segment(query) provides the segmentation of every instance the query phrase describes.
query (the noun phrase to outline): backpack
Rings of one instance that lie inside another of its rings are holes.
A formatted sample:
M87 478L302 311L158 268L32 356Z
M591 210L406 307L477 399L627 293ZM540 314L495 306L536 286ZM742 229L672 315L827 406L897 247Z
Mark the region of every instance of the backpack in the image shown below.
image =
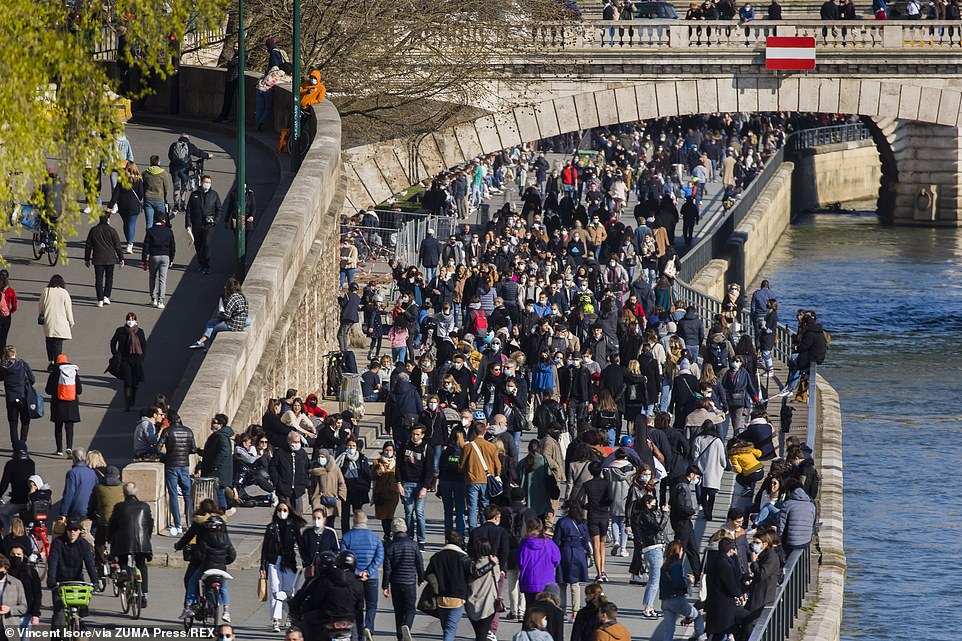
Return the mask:
M475 329L476 331L483 330L488 330L488 321L486 317L483 309L474 310Z
M74 365L61 365L59 369L59 375L57 389L57 399L60 401L74 401L77 397L77 374L78 368Z
M725 367L727 364L727 342L723 341L721 342L710 342L709 349L711 355L713 367L717 369Z
M172 146L172 158L178 162L185 165L189 162L190 156L189 146L186 141L179 140Z
M578 297L578 304L586 315L595 313L595 309L590 295L586 292L582 292Z
M0 317L5 318L11 316L11 310L5 295L6 291L5 289L3 292L0 292Z

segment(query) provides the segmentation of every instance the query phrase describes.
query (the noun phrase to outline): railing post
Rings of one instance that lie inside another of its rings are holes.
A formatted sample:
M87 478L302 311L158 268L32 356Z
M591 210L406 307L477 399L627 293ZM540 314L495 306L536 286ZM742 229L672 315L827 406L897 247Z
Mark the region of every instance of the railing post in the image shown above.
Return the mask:
M816 440L817 396L817 370L816 363L813 361L810 366L809 373L808 407L807 426L807 444L814 456Z
M690 47L689 36L689 23L674 23L669 26L669 48L676 49L687 49Z
M899 49L902 47L903 39L903 28L901 25L887 24L882 27L883 31L882 36L882 40L883 48L890 49Z

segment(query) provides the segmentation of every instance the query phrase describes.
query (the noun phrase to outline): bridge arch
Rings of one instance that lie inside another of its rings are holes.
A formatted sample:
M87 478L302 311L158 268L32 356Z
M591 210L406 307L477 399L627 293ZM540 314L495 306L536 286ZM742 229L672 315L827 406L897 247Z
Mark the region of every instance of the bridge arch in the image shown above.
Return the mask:
M892 147L897 134L894 122L909 122L958 128L962 114L962 90L941 86L935 81L904 79L875 80L852 77L788 77L729 76L676 79L655 79L611 85L601 89L552 97L512 107L429 134L417 141L394 140L347 150L345 155L349 186L346 207L355 210L383 201L419 181L478 156L520 144L585 129L647 119L718 112L784 111L859 114L877 124L875 140L889 169L884 180L892 194L899 175L893 164L895 157ZM957 178L955 184L951 198L956 198ZM573 79L564 84L575 86Z

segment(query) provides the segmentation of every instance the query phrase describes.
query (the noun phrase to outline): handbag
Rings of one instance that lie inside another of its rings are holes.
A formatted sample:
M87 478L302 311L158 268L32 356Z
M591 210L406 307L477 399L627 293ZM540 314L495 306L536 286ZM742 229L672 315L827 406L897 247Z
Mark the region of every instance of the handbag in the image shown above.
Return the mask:
M266 602L267 598L267 577L262 573L259 577L257 585L257 595L258 601L262 602Z
M552 500L558 500L560 497L560 487L554 474L549 465L546 477L546 489L548 497Z
M32 386L27 386L26 391L26 401L29 415L31 419L38 419L44 417L44 400L42 396L38 394Z
M431 617L439 618L437 602L437 598L435 590L430 581L428 581L419 598L416 607L417 610Z
M504 601L502 597L501 589L499 584L498 577L494 573L494 568L492 567L491 573L495 581L496 590L497 594L494 604L494 609L495 613L502 613L506 612L506 607Z
M45 321L45 317L43 313L39 313L37 321L38 325L44 325Z
M487 464L480 449L475 441L471 441L472 446L480 459L482 467L486 475L486 490L489 498L497 497L503 493L503 484L500 478L490 474Z
M193 544L188 544L183 545L185 546L182 549L182 556L184 561L189 563L191 560L193 549Z

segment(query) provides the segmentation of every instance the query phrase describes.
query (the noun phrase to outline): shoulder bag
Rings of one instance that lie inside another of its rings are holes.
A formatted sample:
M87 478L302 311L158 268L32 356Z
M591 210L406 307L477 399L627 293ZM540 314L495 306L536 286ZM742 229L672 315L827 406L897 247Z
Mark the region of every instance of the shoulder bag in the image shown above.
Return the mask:
M497 497L503 493L503 484L501 479L491 474L483 454L475 441L471 441L471 444L479 458L483 469L486 475L486 490L489 498Z

